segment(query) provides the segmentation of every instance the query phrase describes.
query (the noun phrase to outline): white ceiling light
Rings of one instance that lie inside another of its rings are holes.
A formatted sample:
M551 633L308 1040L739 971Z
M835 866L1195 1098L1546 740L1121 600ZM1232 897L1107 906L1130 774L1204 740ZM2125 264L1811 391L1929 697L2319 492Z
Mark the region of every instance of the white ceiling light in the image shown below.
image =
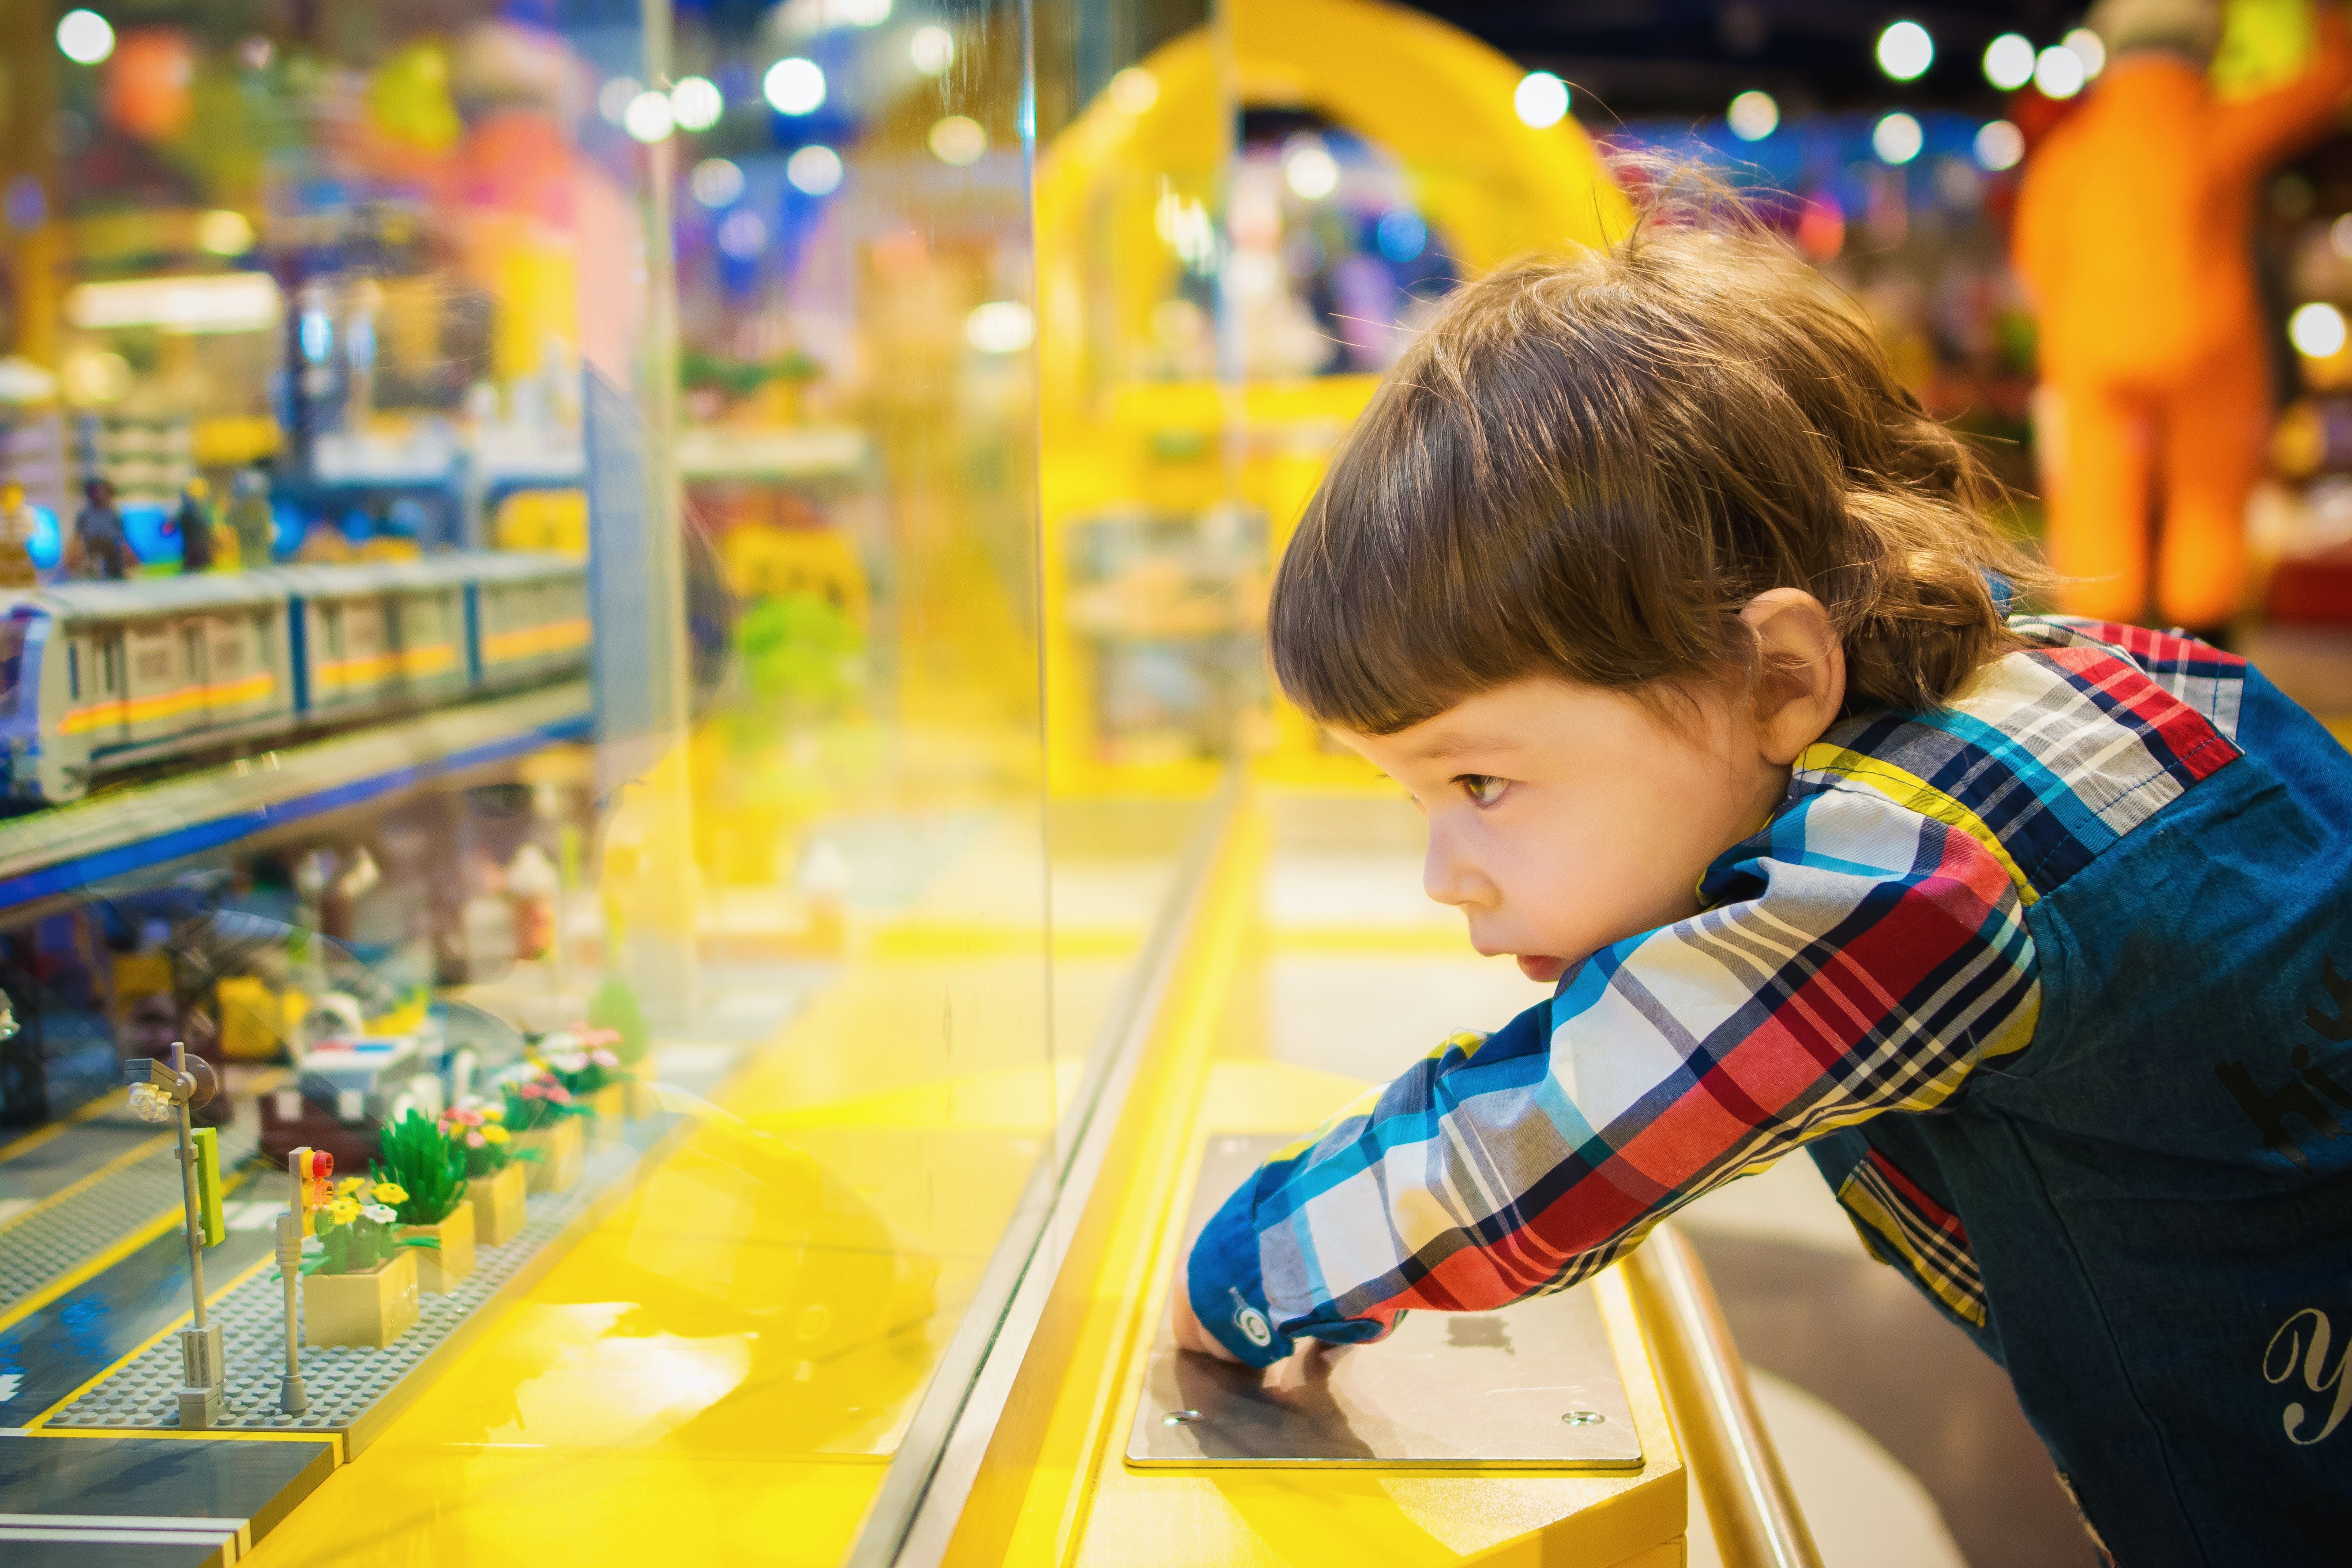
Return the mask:
M641 92L630 102L623 120L623 128L632 138L647 144L657 142L670 135L675 126L672 106L667 94L649 89Z
M1998 172L2014 167L2021 159L2025 151L2023 135L2018 126L2004 120L1994 120L1982 126L1974 137L1973 153L1978 164L1988 171Z
M2068 99L2080 92L2088 79L2081 57L2066 47L2054 46L2040 51L2033 78L2035 87L2046 97L2055 100Z
M919 27L911 35L908 44L909 57L916 68L924 75L936 76L944 73L953 63L955 49L953 36L944 27L932 25Z
M786 178L794 188L808 195L818 196L828 195L838 187L845 174L842 160L832 148L818 143L798 149L786 163Z
M935 122L927 135L927 144L934 155L950 165L965 166L976 162L986 151L989 140L985 128L971 118L961 115L950 115Z
M277 324L282 314L282 296L275 280L265 272L237 272L83 283L66 295L65 314L70 325L88 331L147 326L177 332L229 332L264 330Z
M1910 114L1899 110L1884 116L1874 128L1872 141L1874 150L1881 160L1892 165L1906 164L1917 156L1924 145L1924 132L1919 121Z

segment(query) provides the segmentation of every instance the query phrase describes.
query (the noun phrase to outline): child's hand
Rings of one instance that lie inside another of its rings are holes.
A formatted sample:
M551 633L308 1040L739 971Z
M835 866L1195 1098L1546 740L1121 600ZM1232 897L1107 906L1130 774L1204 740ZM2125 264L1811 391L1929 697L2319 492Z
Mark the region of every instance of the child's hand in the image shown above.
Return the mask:
M1189 1300L1189 1292L1180 1289L1176 1295L1174 1304L1174 1337L1181 1349L1210 1355L1223 1361L1238 1363L1239 1359L1201 1324Z

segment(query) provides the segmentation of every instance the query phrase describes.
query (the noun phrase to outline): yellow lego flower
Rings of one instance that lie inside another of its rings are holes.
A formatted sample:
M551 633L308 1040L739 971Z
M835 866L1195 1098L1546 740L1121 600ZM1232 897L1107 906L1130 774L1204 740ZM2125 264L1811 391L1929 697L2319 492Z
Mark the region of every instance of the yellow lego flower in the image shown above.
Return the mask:
M348 1195L360 1193L369 1185L369 1179L364 1176L354 1175L343 1178L336 1184L335 1191L340 1194Z
M486 1122L502 1121L505 1116L505 1107L501 1104L493 1104L481 1107L480 1113Z
M327 1211L330 1217L336 1225L349 1225L354 1222L360 1215L361 1206L355 1199L348 1196L337 1196L328 1206Z
M509 1133L503 1126L493 1122L488 1122L480 1130L480 1136L485 1142L490 1144L501 1144L509 1141Z
M379 1204L393 1205L406 1202L408 1195L405 1189L395 1183L379 1182L373 1184L373 1196Z

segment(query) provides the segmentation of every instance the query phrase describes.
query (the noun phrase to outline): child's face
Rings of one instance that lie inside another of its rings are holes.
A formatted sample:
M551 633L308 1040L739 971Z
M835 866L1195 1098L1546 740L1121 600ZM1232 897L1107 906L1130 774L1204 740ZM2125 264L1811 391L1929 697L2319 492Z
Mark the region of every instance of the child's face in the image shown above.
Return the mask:
M1696 912L1696 881L1717 856L1763 826L1786 795L1792 761L1834 721L1844 696L1843 655L1821 604L1801 590L1771 589L1741 611L1772 674L1751 692L1729 684L1695 689L1671 719L1628 694L1545 677L1525 679L1480 693L1412 728L1385 737L1339 731L1340 738L1411 792L1430 826L1423 886L1432 899L1464 910L1473 944L1483 955L1512 954L1528 978L1549 984L1599 948Z
M1717 855L1760 827L1787 790L1788 767L1771 763L1745 706L1713 689L1694 693L1695 710L1671 721L1630 695L1550 678L1528 678L1479 694L1414 727L1386 737L1341 732L1342 740L1410 791L1429 824L1423 887L1432 899L1464 910L1473 945L1482 955L1512 954L1528 979L1549 983L1600 947L1696 912L1696 882Z

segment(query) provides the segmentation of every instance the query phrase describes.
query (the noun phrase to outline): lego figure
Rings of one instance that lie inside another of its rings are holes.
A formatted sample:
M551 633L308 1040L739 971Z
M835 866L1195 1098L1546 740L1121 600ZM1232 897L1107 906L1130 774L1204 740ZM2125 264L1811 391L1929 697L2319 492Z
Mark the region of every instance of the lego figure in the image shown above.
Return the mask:
M2271 413L2262 314L2248 255L2256 182L2280 158L2325 131L2352 86L2352 43L2336 5L2318 7L2314 55L2302 77L2259 97L2227 104L2214 99L2205 71L2220 33L2212 0L2102 0L2090 19L2109 49L2109 65L2080 110L2053 132L2024 171L2014 237L2015 260L2039 306L2043 395L2053 416L2043 425L2050 562L2073 582L2063 590L2065 609L2100 620L2137 621L2154 607L2167 623L2214 631L2236 614L2242 595L2244 506L2263 460ZM2158 496L2163 511L2151 574L2149 514Z
M20 485L12 482L0 487L0 589L28 588L37 584L37 574L29 550L37 527L37 514Z
M209 485L202 477L194 477L184 486L173 522L183 542L182 569L184 574L212 571L216 560L214 510L209 498Z
M239 567L245 570L270 565L275 551L275 520L269 508L268 476L256 468L239 472L233 481L232 500L226 522L237 540Z
M184 488L173 521L183 542L182 572L186 574L211 571L215 563L212 508L208 497L208 485L203 478L192 478Z
M67 562L68 575L118 580L127 577L141 563L127 536L120 510L115 507L113 485L101 477L85 481L86 503L77 514Z

